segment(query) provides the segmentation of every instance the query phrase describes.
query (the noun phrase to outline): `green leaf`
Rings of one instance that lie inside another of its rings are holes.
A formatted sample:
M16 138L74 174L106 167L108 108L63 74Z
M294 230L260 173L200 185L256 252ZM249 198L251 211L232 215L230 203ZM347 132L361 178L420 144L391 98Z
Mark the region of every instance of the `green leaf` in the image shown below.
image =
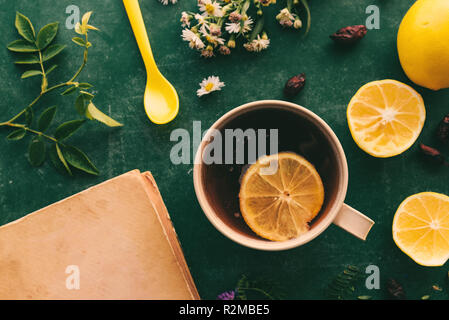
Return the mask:
M21 128L14 131L10 134L7 137L7 139L12 141L16 141L20 140L25 137L26 133L26 130L23 128Z
M34 119L34 112L32 108L28 108L26 112L25 111L25 116L26 126L29 127L30 127Z
M83 94L82 96L82 94L78 96L75 102L75 107L78 112L81 116L85 116L85 115L87 108L88 102L87 104Z
M94 86L88 83L79 83L78 87L81 89L89 89L93 87Z
M45 49L54 39L56 36L58 29L59 24L58 22L54 22L46 25L40 30L37 36L36 42L36 46L41 50Z
M53 66L49 68L46 72L46 74L47 76L58 67L57 65L53 65Z
M59 170L63 172L67 172L70 176L72 173L68 164L63 156L60 148L58 144L56 143L55 143L50 150L49 154L50 158L50 159L55 167Z
M42 72L39 70L31 70L24 72L21 77L23 79L35 76L42 75Z
M63 140L69 137L73 134L84 124L86 120L71 120L73 121L69 121L62 124L56 129L55 134L55 138L58 140Z
M38 130L42 132L45 132L48 128L53 120L57 110L57 107L55 106L47 108L45 111L43 111L38 121Z
M86 44L85 40L79 37L75 37L71 39L73 40L72 41L78 45L84 47L86 47Z
M301 2L303 5L306 11L307 15L307 20L306 29L304 35L306 36L308 33L310 29L311 23L311 14L309 6L307 0L301 0Z
M39 64L40 62L39 58L37 56L33 55L28 55L30 56L25 57L18 61L13 62L16 64Z
M94 175L98 175L99 171L87 156L87 155L77 148L69 146L62 147L62 152L63 156L70 165L87 173Z
M262 15L257 21L253 30L249 38L248 42L251 42L256 39L257 35L263 30L264 24L264 18Z
M66 96L66 95L70 95L71 93L75 92L77 88L76 86L71 86L73 87L69 87L68 89L61 93L61 95Z
M75 107L79 114L84 117L85 115L86 117L86 111L88 106L90 102L94 97L93 95L85 91L80 91L80 95L78 97L75 102Z
M368 300L372 299L372 297L367 295L361 295L363 296L358 296L358 299L361 300Z
M72 173L68 164L64 157L60 148L58 144L55 144L55 146L59 160L62 162L65 168L70 175L72 175Z
M10 43L7 47L10 51L17 52L37 52L38 50L36 46L34 44L22 39L18 40L16 40Z
M32 140L32 141L29 147L29 160L31 164L32 165L36 167L42 165L45 160L46 152L45 144L41 137L37 137Z
M90 119L94 119L105 124L106 125L110 127L116 127L123 126L123 125L105 114L95 107L95 105L91 102L90 102L87 108L86 112L86 116Z
M23 38L29 42L34 43L35 41L35 32L31 22L27 17L22 14L18 12L16 12L15 26L18 31L18 32Z
M66 45L62 45L56 44L48 47L43 53L43 60L44 62L50 60L61 52L66 48Z
M88 92L84 91L80 91L81 94L84 95L85 100L90 101L95 97L94 95Z

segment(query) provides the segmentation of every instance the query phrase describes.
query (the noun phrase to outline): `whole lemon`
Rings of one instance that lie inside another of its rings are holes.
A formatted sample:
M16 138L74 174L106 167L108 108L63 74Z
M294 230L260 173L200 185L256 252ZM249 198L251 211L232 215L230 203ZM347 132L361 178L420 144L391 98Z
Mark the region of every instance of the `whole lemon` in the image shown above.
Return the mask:
M449 87L449 0L417 0L404 17L399 28L397 42L399 57L403 69L411 81L419 85L433 90L437 90Z

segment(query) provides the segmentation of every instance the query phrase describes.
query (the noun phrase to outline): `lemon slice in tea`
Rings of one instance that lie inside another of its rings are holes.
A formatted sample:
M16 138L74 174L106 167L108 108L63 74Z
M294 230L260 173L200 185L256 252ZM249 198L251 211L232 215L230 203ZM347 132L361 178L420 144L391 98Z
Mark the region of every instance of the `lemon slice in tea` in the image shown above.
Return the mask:
M248 226L257 234L262 237L274 241L283 241L298 237L309 230L309 222L313 220L320 211L324 201L324 189L322 181L314 166L303 157L293 153L283 152L275 155L261 157L257 162L250 166L243 177L239 196L241 213ZM269 166L277 162L277 169L270 172Z

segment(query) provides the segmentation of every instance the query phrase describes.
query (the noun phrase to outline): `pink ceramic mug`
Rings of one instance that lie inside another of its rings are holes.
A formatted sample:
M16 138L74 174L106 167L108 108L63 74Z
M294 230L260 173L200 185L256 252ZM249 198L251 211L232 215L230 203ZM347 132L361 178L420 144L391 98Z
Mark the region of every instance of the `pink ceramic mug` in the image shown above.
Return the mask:
M263 250L283 250L293 248L307 243L322 233L332 222L359 238L365 240L374 222L369 218L344 203L348 185L348 168L345 154L341 145L335 134L325 121L309 110L295 104L283 101L271 100L264 100L245 104L230 111L216 121L204 136L196 155L193 176L196 195L203 210L210 222L223 234L235 242L251 248ZM319 214L310 224L310 230L297 238L280 242L269 241L258 236L251 231L239 214L238 196L239 188L239 178L244 167L239 165L204 162L204 149L214 140L214 131L225 132L226 129L240 129L244 130L250 129L278 129L279 151L292 151L300 154L314 164L322 178L325 189L325 201Z

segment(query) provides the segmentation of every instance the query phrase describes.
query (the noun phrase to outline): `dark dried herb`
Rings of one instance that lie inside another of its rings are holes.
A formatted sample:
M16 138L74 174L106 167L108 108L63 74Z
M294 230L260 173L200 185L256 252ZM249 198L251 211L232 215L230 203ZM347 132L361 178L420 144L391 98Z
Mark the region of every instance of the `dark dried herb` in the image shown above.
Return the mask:
M401 284L394 279L389 279L387 282L387 290L391 299L402 300L406 298L405 292Z
M330 38L334 41L338 43L345 44L352 44L357 42L363 38L366 34L367 32L367 28L363 25L353 25L355 26L350 26L339 29L338 31L330 36Z
M448 165L440 151L436 149L425 145L421 143L419 146L419 148L422 154L426 156L428 159L433 160L436 164L443 165Z
M438 137L442 142L449 143L449 114L445 116L440 123L437 131L437 135Z
M237 283L235 291L237 295L234 297L238 300L278 300L283 299L284 295L280 292L281 290L278 284L273 282L269 280L250 280L247 276L243 275Z
M289 79L286 83L284 88L284 92L285 96L291 97L296 95L302 90L305 85L306 81L306 77L304 73L295 76Z
M361 279L362 274L359 268L355 266L350 265L335 278L329 286L326 293L329 298L341 300L347 299L349 297L355 292L355 286L357 282Z

